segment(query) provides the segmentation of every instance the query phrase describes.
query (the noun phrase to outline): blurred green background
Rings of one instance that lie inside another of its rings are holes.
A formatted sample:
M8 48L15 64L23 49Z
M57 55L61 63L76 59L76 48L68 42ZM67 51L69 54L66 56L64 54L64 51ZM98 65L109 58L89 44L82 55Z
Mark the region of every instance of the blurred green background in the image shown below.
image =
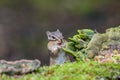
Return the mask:
M49 56L47 46L48 39L47 41L46 30L55 31L56 29L60 29L61 33L62 31L63 33L66 38L71 36L75 34L77 29L86 28L95 29L99 32L104 32L105 29L110 27L114 27L120 25L120 0L0 0L0 59L12 60L27 59L37 59L41 60L42 64L43 65L47 65L49 60Z

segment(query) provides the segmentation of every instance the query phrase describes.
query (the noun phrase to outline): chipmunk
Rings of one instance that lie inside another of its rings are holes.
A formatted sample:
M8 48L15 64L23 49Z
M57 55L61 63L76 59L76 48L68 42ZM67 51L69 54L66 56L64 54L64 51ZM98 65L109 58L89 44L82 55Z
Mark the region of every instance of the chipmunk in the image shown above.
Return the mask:
M68 61L69 61L69 56L61 49L64 48L66 45L66 41L63 36L62 34L59 30L58 28L57 31L52 32L48 31L46 33L48 37L48 39L49 41L47 46L50 52L50 66L53 65L58 64L62 64Z

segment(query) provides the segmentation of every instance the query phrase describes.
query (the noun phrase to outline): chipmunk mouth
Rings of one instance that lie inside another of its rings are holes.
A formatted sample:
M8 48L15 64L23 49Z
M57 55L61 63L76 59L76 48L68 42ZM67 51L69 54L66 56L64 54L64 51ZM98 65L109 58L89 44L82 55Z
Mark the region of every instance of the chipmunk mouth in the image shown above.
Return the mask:
M58 43L58 45L61 45L63 43Z
M57 44L59 45L62 45L63 40L61 39L60 38Z

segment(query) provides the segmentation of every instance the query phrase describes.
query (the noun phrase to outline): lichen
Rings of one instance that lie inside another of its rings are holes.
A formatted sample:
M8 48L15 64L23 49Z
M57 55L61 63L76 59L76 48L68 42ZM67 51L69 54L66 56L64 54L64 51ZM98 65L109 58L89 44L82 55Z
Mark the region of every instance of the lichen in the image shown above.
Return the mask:
M23 59L25 60L21 59L23 60L13 61L0 60L0 75L1 73L14 74L23 74L31 72L39 68L41 63L40 62L40 61L36 59L37 60L27 60Z

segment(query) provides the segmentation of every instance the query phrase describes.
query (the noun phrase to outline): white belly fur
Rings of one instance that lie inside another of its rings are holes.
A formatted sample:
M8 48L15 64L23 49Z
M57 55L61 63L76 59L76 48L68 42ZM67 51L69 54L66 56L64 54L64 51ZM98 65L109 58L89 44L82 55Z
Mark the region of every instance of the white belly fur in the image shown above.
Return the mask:
M61 49L58 55L58 56L55 61L57 65L58 64L63 64L65 61L66 63L67 57L65 54L65 51L64 53Z

